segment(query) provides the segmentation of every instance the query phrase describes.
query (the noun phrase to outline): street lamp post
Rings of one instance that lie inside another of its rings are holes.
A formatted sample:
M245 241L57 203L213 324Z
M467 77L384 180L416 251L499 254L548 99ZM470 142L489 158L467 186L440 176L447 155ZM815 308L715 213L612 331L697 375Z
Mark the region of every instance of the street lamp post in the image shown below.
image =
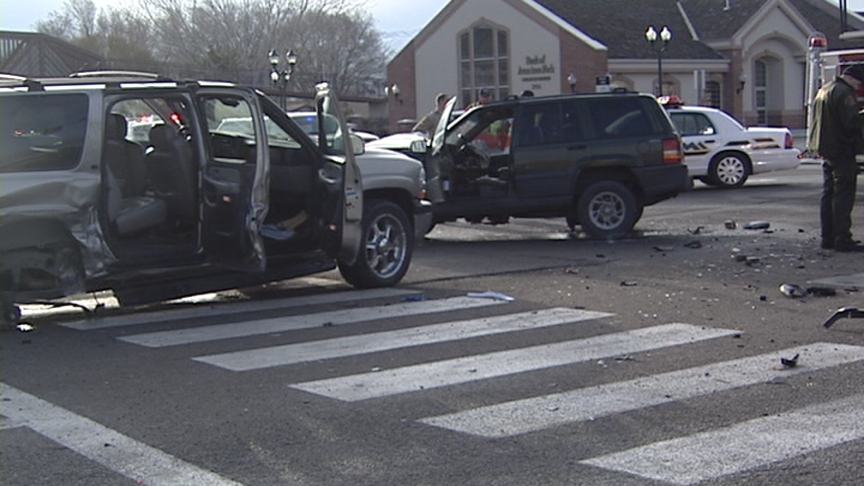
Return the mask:
M577 81L577 76L573 73L571 72L567 77L567 81L570 87L571 93L575 93L575 89Z
M293 50L288 50L285 55L285 59L287 64L286 68L280 71L278 66L280 62L280 56L276 50L270 50L268 57L271 67L270 77L273 84L279 88L280 92L280 105L283 111L286 111L286 93L287 85L297 63L297 57Z
M672 34L668 27L664 26L659 33L650 25L645 33L645 37L657 55L658 65L658 96L663 96L663 81L662 58L663 54L672 38Z

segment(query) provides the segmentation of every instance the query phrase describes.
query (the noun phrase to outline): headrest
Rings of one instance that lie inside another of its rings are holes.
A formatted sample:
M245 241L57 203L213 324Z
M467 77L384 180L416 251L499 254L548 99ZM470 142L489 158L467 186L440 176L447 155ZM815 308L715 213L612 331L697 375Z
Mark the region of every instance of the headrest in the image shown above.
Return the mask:
M125 117L123 115L112 113L107 120L106 133L107 138L113 140L120 140L125 138L127 131L127 125Z
M149 139L151 144L156 147L161 147L170 146L177 138L177 133L174 128L165 124L159 124L152 127L149 133Z

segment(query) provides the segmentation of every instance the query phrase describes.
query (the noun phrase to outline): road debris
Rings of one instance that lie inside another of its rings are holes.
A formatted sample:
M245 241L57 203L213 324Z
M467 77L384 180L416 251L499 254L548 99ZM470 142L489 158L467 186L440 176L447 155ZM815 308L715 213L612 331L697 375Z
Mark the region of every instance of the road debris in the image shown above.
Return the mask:
M25 322L22 322L16 325L16 329L20 332L30 332L36 329L36 327L29 323Z
M751 230L755 230L766 229L770 228L770 223L763 221L753 221L743 226L744 229Z
M826 328L830 328L838 320L842 318L864 318L864 311L858 309L853 307L846 307L839 309L830 317L822 324Z
M469 297L478 298L483 298L502 301L510 302L516 300L513 297L500 293L488 291L486 292L470 292L466 295Z
M790 358L785 358L781 357L780 360L781 363L784 368L793 368L797 366L800 354L796 354L794 357Z
M808 287L806 290L809 294L817 296L836 296L836 289L832 287Z
M780 285L779 290L784 296L791 298L799 298L806 297L808 293L805 289L795 284L783 283L785 284Z
M725 228L731 230L733 230L737 228L737 223L733 220L726 220L724 223Z

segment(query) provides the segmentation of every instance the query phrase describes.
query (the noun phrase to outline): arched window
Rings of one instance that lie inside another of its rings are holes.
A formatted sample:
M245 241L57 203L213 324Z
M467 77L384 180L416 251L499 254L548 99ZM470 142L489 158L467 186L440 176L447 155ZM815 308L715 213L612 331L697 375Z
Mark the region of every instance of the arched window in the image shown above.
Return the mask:
M502 100L511 94L510 85L509 33L506 29L485 22L476 25L459 35L460 89L463 104L468 104L476 101L478 90L484 88L492 89L494 100Z

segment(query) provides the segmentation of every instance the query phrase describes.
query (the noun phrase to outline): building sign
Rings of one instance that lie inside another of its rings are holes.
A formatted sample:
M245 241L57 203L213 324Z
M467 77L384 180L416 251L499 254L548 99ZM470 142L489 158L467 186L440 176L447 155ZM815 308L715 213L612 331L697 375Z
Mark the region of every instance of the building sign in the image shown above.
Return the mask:
M595 76L595 91L599 93L606 93L611 92L611 76L607 75Z
M517 73L523 83L530 84L531 90L542 90L544 83L552 80L553 76L556 72L556 68L554 64L546 62L546 55L537 55L533 56L526 56L525 61L525 65L518 66Z

